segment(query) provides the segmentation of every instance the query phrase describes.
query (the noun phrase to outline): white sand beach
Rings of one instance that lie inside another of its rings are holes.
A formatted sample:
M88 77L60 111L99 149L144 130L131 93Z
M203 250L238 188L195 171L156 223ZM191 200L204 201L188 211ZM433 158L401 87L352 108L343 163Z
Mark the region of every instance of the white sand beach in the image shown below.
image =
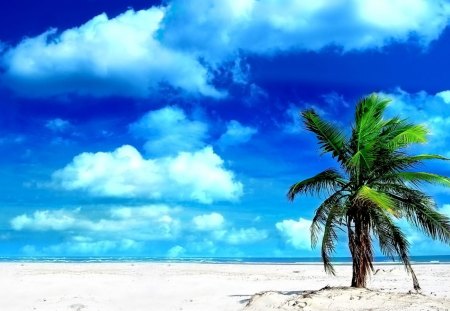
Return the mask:
M450 265L445 264L433 265L415 265L415 269L422 287L422 294L410 294L413 284L401 265L383 265L375 266L376 274L372 276L368 290L352 289L347 288L350 282L351 266L337 266L337 276L333 277L324 273L322 265L277 265L152 263L0 263L0 310L14 311L41 310L103 311L178 310L207 311L266 310L450 310ZM326 286L333 288L314 292Z

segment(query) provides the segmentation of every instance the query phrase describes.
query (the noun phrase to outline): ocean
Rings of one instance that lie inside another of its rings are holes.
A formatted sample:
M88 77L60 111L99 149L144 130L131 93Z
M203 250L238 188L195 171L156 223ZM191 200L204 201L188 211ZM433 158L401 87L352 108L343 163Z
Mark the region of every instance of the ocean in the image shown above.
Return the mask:
M127 257L113 256L106 256L102 257L96 256L81 256L59 257L31 257L0 257L0 262L50 262L73 263L92 263L137 262L141 263L150 262L183 263L203 263L246 264L322 264L321 257L231 257L193 257L179 258L132 256ZM450 264L450 255L432 255L428 256L411 256L410 261L414 264ZM380 264L401 264L400 259L393 260L387 257L375 257L374 262ZM351 257L333 257L333 264L351 265Z

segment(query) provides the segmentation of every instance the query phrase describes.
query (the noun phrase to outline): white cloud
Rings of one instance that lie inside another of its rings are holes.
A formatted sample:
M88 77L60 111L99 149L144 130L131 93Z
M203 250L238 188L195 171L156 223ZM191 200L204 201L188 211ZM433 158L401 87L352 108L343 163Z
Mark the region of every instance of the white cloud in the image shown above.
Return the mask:
M439 92L435 95L438 97L442 98L442 99L446 104L450 104L450 90L444 90L446 91Z
M173 239L179 235L181 228L180 220L176 216L178 212L178 208L170 208L164 205L147 205L138 207L115 207L108 209L105 213L98 217L94 217L87 212L80 209L69 210L65 209L55 210L38 210L31 214L23 214L15 217L10 220L10 224L13 229L17 231L51 231L70 232L75 234L70 242L79 245L90 245L94 242L106 239L115 244L119 239L121 244L124 240L137 241L169 240ZM117 232L121 232L118 237L112 238Z
M181 151L188 151L197 150L204 147L208 128L207 124L202 122L188 119L184 111L177 107L172 107L168 106L154 111L150 111L137 121L129 126L132 134L146 140L144 148L149 154L157 155L166 154L172 154Z
M99 196L138 198L189 201L195 201L207 204L220 200L236 200L241 196L243 185L239 182L235 181L234 174L223 167L223 161L210 147L194 152L180 152L177 156L146 159L132 146L125 145L112 152L83 153L75 157L72 162L62 169L57 171L53 174L53 179L56 184L67 190L84 190L92 195Z
M318 50L331 45L342 47L344 51L380 48L393 42L405 42L415 37L423 46L438 38L449 22L450 4L444 0L310 0L306 1L290 0L283 1L265 0L171 0L166 5L139 11L129 10L114 18L109 18L104 14L95 17L81 26L59 32L53 29L33 38L26 38L16 46L6 51L2 59L6 80L13 89L25 96L43 96L73 93L98 96L117 95L145 97L159 88L160 84L167 84L190 93L222 98L225 94L212 87L210 80L211 71L207 68L238 60L240 52L266 56L284 51ZM241 72L231 69L235 81L240 84L246 79Z
M48 120L45 125L46 127L47 128L55 132L63 132L67 130L71 125L69 121L58 118L56 118L54 119Z
M311 240L310 231L311 221L300 217L298 221L289 219L276 223L275 227L279 232L287 244L289 244L297 249L302 249L307 250L311 249Z
M237 245L257 242L268 237L268 231L257 229L253 227L245 228L235 228L225 222L225 218L219 213L213 212L209 214L196 215L192 220L193 226L191 229L195 234L202 233L205 239L201 244L206 241L209 244L215 245L216 242L222 242L231 245Z
M252 127L247 126L243 126L242 124L235 120L231 120L227 125L227 129L225 133L219 138L218 143L220 146L225 147L231 146L248 142L253 135L257 133L257 129Z
M223 226L225 221L224 217L221 214L214 212L213 213L200 215L196 216L192 219L192 221L196 230L203 231L208 231L221 229Z
M54 210L37 210L30 216L27 214L23 214L12 219L11 224L14 230L54 231L59 231L75 229L80 229L92 231L115 231L119 229L127 230L141 224L141 221L154 221L162 223L166 223L170 221L170 214L177 211L164 205L147 205L139 207L115 207L108 210L105 218L101 218L97 221L92 221L83 214L80 208L69 210L64 209Z
M227 233L227 235L225 235L224 239L227 243L235 245L238 244L244 244L257 242L265 239L269 236L268 235L267 231L263 230L259 230L253 227L249 228L234 229Z
M329 45L341 46L344 50L378 48L395 41L403 42L415 35L424 44L436 39L447 25L450 12L449 4L445 1L407 0L323 0L300 1L246 0L241 1L229 0L218 1L210 0L172 0L162 21L164 27L159 30L159 36L165 44L178 49L187 50L207 58L213 62L219 62L240 50L261 54L273 53L278 51L298 49L317 50Z
M73 213L68 213L62 210L52 211L46 210L41 211L37 211L31 216L24 214L16 217L11 220L11 225L14 230L18 230L29 229L40 231L55 230L66 230L72 227L77 224L77 220L74 216L74 214L78 213L78 210Z
M203 253L213 254L219 247L233 246L258 242L268 237L268 231L249 227L234 228L220 213L199 214L191 218L189 210L179 207L175 207L159 204L138 206L114 206L104 210L99 208L94 213L88 209L37 210L29 214L18 215L10 220L11 228L16 231L41 232L56 233L63 238L62 242L44 247L29 245L23 249L24 253L31 255L44 254L69 255L81 254L98 255L112 253L134 253L142 251L149 247L154 248L159 248L159 254L174 257ZM169 243L173 245L175 241L176 245L167 250L163 243Z
M188 54L167 48L158 41L155 33L160 27L160 23L166 11L161 7L154 7L147 10L136 11L130 10L114 18L108 18L105 13L95 17L81 26L59 32L55 28L36 37L24 39L21 43L6 52L3 58L3 62L6 69L6 82L19 93L25 96L45 96L72 93L100 96L115 95L146 97L164 83L191 93L208 96L219 97L223 95L208 83L208 72L196 59Z

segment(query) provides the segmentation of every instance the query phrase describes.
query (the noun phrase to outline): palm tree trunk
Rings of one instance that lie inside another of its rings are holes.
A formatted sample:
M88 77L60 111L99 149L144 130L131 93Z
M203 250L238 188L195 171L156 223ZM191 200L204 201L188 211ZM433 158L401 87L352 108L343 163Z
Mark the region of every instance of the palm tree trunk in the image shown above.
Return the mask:
M352 265L353 271L352 276L351 287L361 288L365 288L367 283L367 279L373 269L372 260L373 262L373 254L368 225L362 221L359 216L354 222L354 232L351 225L351 221L348 221L349 248L352 256Z

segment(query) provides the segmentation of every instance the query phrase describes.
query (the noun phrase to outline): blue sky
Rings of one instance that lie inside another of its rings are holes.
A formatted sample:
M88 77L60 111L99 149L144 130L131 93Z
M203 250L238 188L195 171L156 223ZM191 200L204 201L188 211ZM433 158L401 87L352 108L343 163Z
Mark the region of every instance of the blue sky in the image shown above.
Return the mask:
M320 154L315 138L303 129L299 120L299 110L311 108L348 131L356 101L374 91L393 99L387 114L401 116L427 125L431 131L428 144L414 148L411 152L431 152L450 156L450 60L450 2L417 0L317 0L311 1L235 0L110 1L106 0L46 1L17 0L0 4L0 179L0 256L40 256L108 255L153 256L319 256L319 251L310 249L309 224L320 198L302 197L292 204L286 200L287 189L293 183L335 165L331 158ZM432 241L400 221L409 238L413 255L450 254L448 245ZM450 216L450 194L448 189L427 186L422 189L435 197L440 211ZM450 176L450 166L445 163L428 163L425 169ZM337 248L337 255L348 255L344 238Z

